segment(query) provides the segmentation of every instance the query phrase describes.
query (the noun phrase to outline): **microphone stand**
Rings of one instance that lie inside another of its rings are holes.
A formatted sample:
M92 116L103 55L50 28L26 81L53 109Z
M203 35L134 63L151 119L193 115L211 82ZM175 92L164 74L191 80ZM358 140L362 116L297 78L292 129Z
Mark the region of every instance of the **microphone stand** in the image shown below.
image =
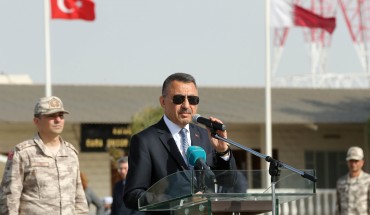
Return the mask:
M278 168L284 168L292 171L313 182L317 182L317 177L305 172L292 167L284 163L274 159L271 157L258 152L251 149L233 141L223 137L219 136L214 129L211 129L211 136L217 139L221 140L230 144L246 151L253 154L254 155L266 160L268 162L270 162L269 169L269 173L271 177L271 181L272 203L272 215L276 215L276 200L275 189L275 185L278 180L278 178L280 175L280 169Z

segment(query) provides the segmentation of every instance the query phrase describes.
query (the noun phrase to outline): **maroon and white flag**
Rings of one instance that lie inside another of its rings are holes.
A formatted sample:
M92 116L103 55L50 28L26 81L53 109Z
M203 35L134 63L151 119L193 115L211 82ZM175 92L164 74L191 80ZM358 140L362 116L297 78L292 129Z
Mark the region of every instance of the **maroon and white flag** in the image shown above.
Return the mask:
M298 26L312 28L319 28L323 29L331 34L334 30L336 26L336 17L324 17L317 14L296 4L293 3L289 0L271 0L271 23L272 27L279 28Z

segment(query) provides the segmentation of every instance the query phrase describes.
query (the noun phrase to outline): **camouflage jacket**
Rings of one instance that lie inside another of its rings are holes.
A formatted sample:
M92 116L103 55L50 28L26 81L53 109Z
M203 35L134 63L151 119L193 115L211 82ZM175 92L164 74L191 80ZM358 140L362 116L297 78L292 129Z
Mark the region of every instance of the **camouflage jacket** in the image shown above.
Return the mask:
M0 214L3 215L24 215L61 215L88 214L88 208L85 195L82 187L79 169L78 152L71 144L62 140L61 148L56 156L52 156L46 149L40 137L37 134L33 139L25 141L17 145L14 150L9 153L0 189Z
M370 215L370 174L362 172L359 176L359 177L351 179L348 174L340 178L337 182L337 186L336 190L337 194L336 215Z

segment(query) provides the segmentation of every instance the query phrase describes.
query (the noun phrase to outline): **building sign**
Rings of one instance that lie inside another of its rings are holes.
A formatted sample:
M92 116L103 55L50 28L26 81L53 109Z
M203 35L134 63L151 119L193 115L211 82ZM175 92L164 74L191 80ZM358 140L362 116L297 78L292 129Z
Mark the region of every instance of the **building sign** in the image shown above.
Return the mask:
M128 124L81 124L81 139L80 148L82 152L105 152L111 147L124 149L128 149L129 141L131 135L131 131Z

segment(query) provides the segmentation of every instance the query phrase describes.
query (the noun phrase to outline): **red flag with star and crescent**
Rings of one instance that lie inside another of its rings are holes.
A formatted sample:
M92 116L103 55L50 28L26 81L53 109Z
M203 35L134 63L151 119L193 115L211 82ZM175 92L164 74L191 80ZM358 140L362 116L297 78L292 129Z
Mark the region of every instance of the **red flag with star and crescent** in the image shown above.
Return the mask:
M88 21L92 21L95 20L95 3L91 0L51 0L51 18L54 19L80 19Z

